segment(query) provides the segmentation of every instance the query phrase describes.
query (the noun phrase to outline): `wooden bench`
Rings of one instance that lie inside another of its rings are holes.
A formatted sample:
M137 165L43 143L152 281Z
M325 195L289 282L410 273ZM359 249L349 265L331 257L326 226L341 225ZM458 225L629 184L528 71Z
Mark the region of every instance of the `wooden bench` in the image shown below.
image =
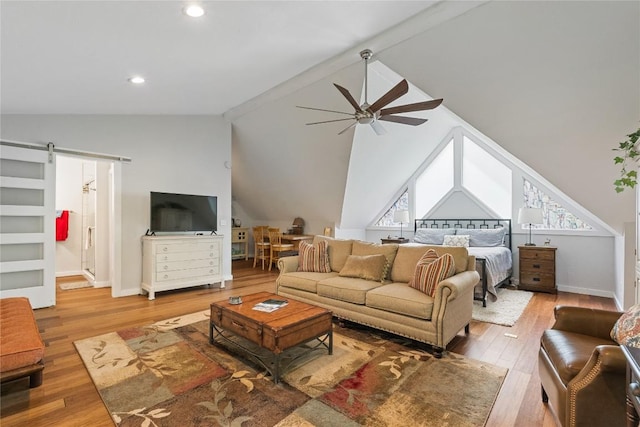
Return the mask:
M33 311L28 298L18 297L0 299L0 384L29 376L29 387L33 388L42 385L44 364L43 359L45 346L40 335Z

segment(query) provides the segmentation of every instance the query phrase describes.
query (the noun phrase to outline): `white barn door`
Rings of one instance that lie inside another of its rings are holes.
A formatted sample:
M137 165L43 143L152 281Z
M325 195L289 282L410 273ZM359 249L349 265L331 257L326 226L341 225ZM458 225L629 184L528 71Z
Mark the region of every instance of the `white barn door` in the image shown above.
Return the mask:
M20 148L2 143L0 147L0 298L20 296L28 297L33 308L39 308L55 305L56 292L55 271L55 155L45 150L39 149Z

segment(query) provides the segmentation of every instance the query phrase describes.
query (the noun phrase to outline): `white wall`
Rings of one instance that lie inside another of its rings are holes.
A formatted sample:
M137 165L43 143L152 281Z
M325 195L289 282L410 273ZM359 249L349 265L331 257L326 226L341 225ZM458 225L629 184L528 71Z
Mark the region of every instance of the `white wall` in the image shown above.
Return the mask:
M122 192L121 199L122 221L121 230L115 230L122 242L121 265L122 272L121 295L138 294L141 278L141 247L140 238L149 227L149 191L159 191L217 195L218 199L219 234L230 236L231 216L231 171L223 166L231 159L231 126L219 116L194 116L48 115L2 115L0 119L1 138L34 143L54 142L57 146L94 152L111 154L131 158L133 162L122 164ZM231 262L228 256L223 258L223 274L227 279L231 278ZM230 239L224 238L223 254L231 254Z

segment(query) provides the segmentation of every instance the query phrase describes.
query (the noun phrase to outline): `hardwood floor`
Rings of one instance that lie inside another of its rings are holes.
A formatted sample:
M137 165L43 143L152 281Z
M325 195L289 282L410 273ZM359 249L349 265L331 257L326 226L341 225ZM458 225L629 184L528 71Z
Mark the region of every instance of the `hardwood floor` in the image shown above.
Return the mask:
M270 272L251 268L251 261L233 261L234 280L227 283L227 288L222 290L217 287L201 287L159 293L153 302L142 296L111 298L109 288L64 290L57 289L57 306L34 311L46 347L43 386L29 390L25 381L18 381L3 386L0 397L0 423L3 427L20 426L113 426L111 420L73 344L77 340L129 327L142 325L208 308L210 302L227 299L230 295L245 295L260 291L274 291L277 269ZM449 346L449 350L472 358L508 368L509 371L486 426L556 426L554 418L541 402L539 381L537 371L537 354L541 332L553 323L553 307L558 304L582 306L616 310L612 299L560 292L556 295L535 293L524 314L514 327L507 327L473 321L467 337L460 333ZM517 335L517 338L506 337L505 333Z

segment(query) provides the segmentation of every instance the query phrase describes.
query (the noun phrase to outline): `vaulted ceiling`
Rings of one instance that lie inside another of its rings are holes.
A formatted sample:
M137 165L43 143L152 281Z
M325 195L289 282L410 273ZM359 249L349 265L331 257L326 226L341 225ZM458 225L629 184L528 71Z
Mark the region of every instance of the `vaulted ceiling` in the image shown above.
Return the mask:
M343 125L303 126L315 116L294 107L298 104L345 111L349 106L333 86L334 82L349 88L358 100L363 81L359 50L370 47L379 61L430 96L445 98L443 105L547 178L552 184L617 229L635 218L633 194L616 195L611 184L617 173L611 150L625 135L637 129L640 119L640 3L623 1L565 2L518 1L462 2L381 1L309 2L304 1L204 2L207 14L195 21L180 13L185 1L80 2L64 1L0 2L2 64L0 105L3 114L223 114L233 125L233 198L255 218L279 220L298 216L324 224L341 221L354 133L369 130L359 128L337 136ZM411 166L420 160L408 145L388 137L372 141L370 149L357 155L384 159L386 166L349 179L360 182L349 190L350 204L376 212L387 200L389 189L398 187L413 171ZM148 81L143 87L132 87L126 78L142 73ZM413 142L437 136L428 132L431 120ZM376 182L385 182L385 194L376 190ZM370 218L363 218L352 226L364 226ZM388 124L389 135L400 125Z

